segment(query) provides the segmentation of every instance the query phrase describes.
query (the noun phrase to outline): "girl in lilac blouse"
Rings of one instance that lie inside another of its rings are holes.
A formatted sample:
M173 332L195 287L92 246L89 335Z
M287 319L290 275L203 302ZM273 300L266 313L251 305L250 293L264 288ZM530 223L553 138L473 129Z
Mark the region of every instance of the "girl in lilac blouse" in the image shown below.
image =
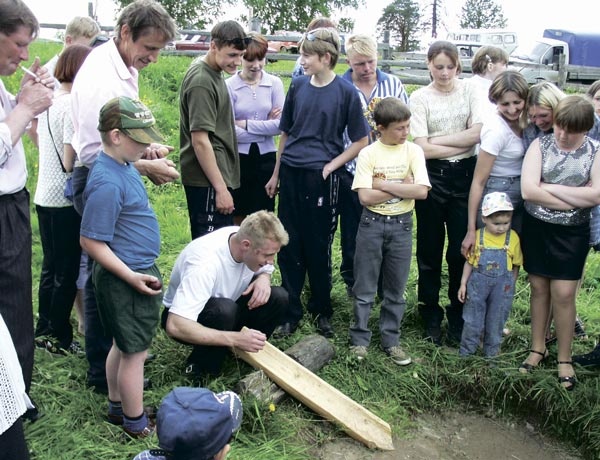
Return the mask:
M235 206L234 219L237 226L246 215L261 209L274 211L274 199L267 195L265 187L272 175L276 158L276 149L274 137L279 134L279 121L285 97L282 80L263 71L266 61L267 41L262 35L250 33L251 38L242 61L242 69L226 81L234 111L238 149L240 156L241 186L233 194Z

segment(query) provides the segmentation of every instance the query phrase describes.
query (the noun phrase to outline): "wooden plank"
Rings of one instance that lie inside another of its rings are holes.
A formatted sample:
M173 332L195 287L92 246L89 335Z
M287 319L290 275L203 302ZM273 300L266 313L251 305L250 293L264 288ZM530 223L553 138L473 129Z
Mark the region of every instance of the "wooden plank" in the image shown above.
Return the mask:
M250 353L234 348L234 353L254 367L262 370L278 385L292 396L326 419L340 424L344 431L356 440L360 441L370 448L378 448L382 450L394 450L390 425L372 413L317 376L268 342L262 350L256 353Z

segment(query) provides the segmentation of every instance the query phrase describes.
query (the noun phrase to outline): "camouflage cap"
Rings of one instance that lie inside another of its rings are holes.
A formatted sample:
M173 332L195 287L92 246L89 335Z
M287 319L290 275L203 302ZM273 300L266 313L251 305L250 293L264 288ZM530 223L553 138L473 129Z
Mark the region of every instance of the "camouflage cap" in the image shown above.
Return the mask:
M141 101L132 99L128 97L122 96L110 100L104 105L100 111L98 129L105 132L114 129L118 129L137 142L144 144L149 144L155 142L163 142L164 140L162 136L155 127L155 120L151 112Z

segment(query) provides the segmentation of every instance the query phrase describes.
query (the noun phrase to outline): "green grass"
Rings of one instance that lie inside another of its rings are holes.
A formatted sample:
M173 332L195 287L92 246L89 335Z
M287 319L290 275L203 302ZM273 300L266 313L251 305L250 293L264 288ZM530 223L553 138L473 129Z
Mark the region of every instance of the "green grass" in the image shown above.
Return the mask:
M481 357L460 360L455 350L434 347L422 341L416 306L416 265L413 261L407 292L407 309L402 329L402 344L415 361L410 366L400 367L390 363L378 349L377 307L370 322L374 335L367 361L359 363L348 354L348 330L352 317L352 308L337 270L340 262L339 243L336 238L334 252L334 285L332 295L335 314L333 321L337 334L333 341L336 357L318 373L322 378L391 424L395 436L403 437L412 426L411 417L422 412L471 409L500 416L518 416L540 424L546 433L571 442L589 458L597 458L600 451L600 410L597 403L600 392L600 381L595 371L577 370L580 384L574 393L568 393L558 386L555 366L556 350L551 347L551 359L531 376L517 373L518 364L525 358L529 339L528 287L523 272L519 278L513 311L508 325L512 332L503 345L502 354L493 367ZM125 442L120 429L103 421L107 401L85 387L86 360L72 356L58 358L37 349L32 394L44 415L37 423L26 425L26 437L36 460L110 460L131 458L144 448L155 446L156 440ZM316 458L320 444L347 435L293 399L288 399L271 411L267 405L245 397L244 422L232 447L230 459L297 459ZM162 131L176 148L171 158L178 160L178 87L191 58L168 56L140 73L141 98L153 110ZM148 191L160 223L162 240L161 254L158 263L167 280L175 259L190 238L184 192L179 182L160 187L148 183ZM145 394L145 403L159 405L162 398L175 386L193 384L180 373L188 350L159 332L151 348L158 358L146 369L154 387ZM592 338L600 335L599 287L600 257L591 253L587 266L587 275L578 299L578 309ZM232 359L227 362L222 376L201 383L215 391L233 388L251 369L246 363ZM34 299L37 295L41 253L36 217L32 206L32 223L34 234ZM304 321L293 337L272 342L282 350L315 330L310 323ZM34 192L37 173L37 152L26 140L30 173L28 188ZM57 45L36 43L32 47L32 56L39 55L44 62L60 49ZM267 67L274 72L290 72L292 62L278 62ZM588 351L592 342L575 342L575 352ZM10 89L16 90L21 75L4 80Z

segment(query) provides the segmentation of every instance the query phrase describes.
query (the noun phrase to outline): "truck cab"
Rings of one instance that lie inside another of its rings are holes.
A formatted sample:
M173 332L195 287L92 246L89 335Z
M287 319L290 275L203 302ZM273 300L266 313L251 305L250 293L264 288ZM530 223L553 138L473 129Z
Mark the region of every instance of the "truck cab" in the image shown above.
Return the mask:
M543 38L530 42L522 43L510 54L509 69L521 72L529 84L534 84L541 81L546 81L557 82L560 58L561 54L565 54L565 63L568 64L569 60L569 50L567 44L561 41L547 38Z
M600 34L595 32L572 31L561 29L545 29L542 38L538 39L531 43L521 45L511 53L509 62L514 70L519 70L525 77L529 83L545 80L557 82L559 78L559 63L563 55L566 68L566 81L587 81L600 79Z

